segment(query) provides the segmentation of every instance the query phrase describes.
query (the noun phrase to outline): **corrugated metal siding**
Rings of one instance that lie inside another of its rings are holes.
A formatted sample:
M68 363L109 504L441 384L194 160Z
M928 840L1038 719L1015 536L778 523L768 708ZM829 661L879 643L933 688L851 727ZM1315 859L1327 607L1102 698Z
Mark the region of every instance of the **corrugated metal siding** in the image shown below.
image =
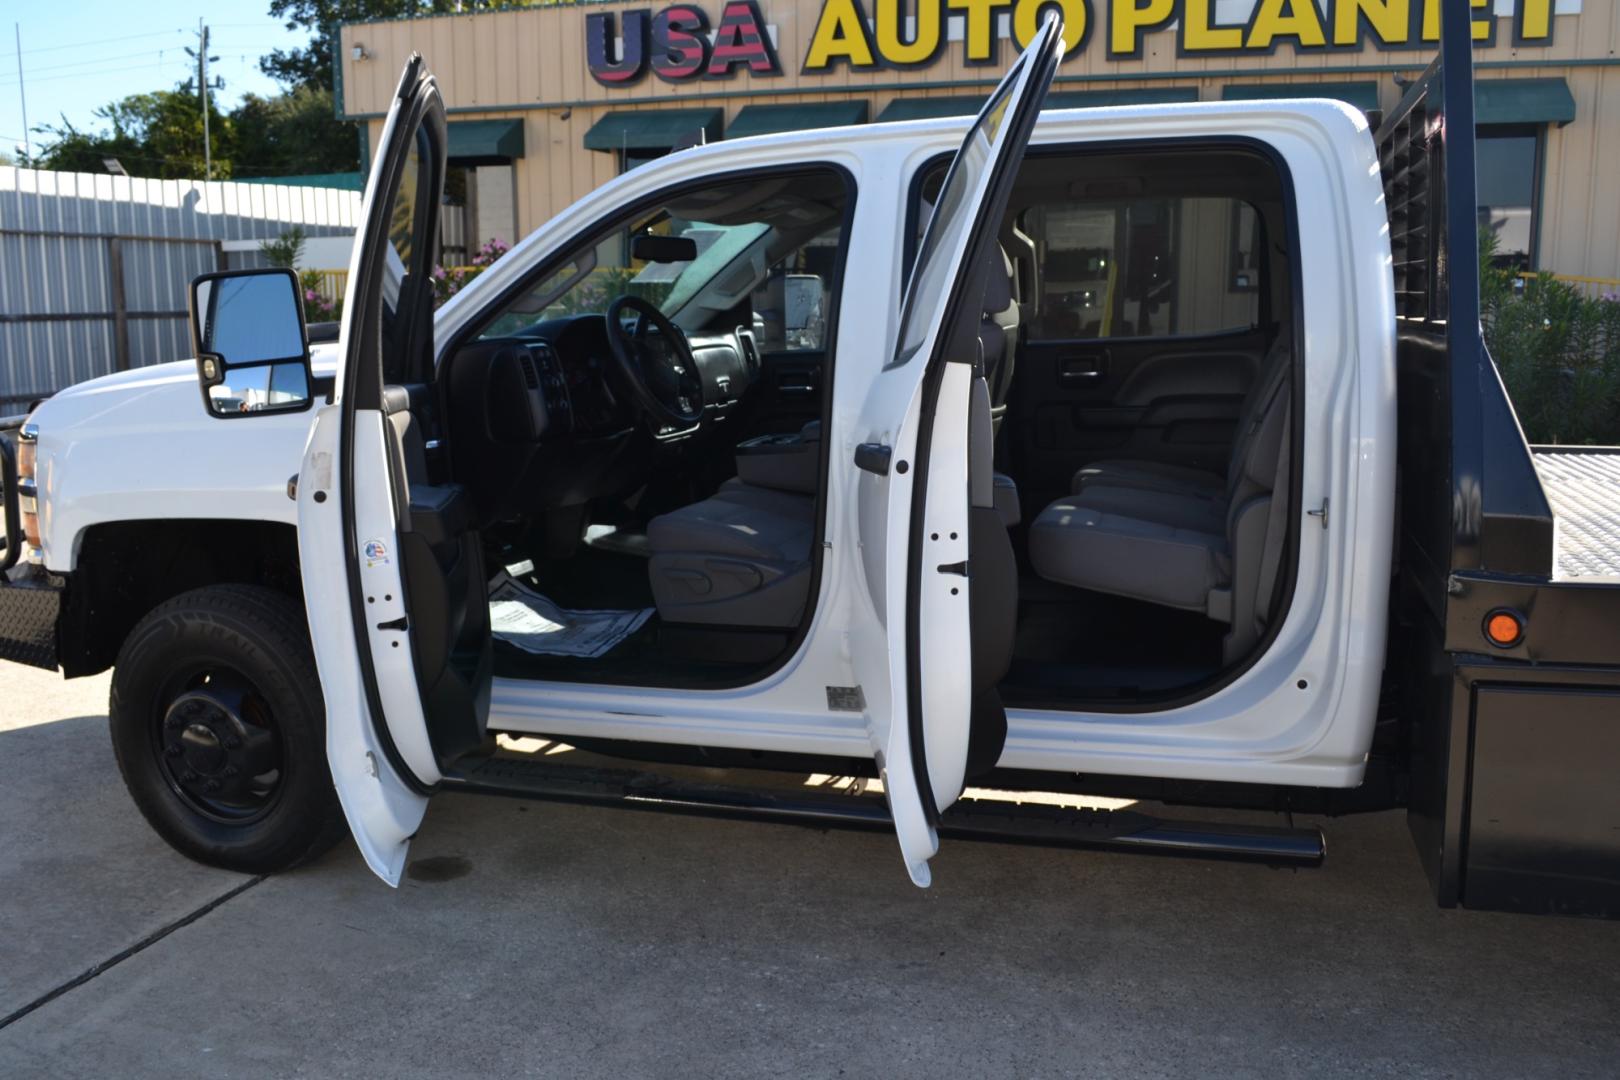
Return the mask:
M0 167L0 410L119 368L112 256L116 250L122 271L130 367L183 358L191 352L185 317L187 285L193 276L223 266L218 241L273 239L296 223L310 236L351 234L359 217L361 194L353 191L256 184L145 179ZM232 266L261 264L255 254L232 254Z

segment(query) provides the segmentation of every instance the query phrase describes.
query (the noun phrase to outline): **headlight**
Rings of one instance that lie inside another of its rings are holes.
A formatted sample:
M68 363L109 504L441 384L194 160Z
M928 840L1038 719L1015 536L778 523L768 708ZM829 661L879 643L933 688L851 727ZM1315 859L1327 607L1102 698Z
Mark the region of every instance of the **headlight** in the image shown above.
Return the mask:
M28 548L37 549L41 546L36 480L38 427L31 421L23 424L18 433L17 451L18 497L21 525Z

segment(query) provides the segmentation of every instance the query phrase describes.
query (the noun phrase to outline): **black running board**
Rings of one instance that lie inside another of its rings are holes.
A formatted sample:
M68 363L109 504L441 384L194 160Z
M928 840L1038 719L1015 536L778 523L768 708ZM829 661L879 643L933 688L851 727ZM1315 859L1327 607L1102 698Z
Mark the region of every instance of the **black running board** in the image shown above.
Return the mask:
M463 764L462 770L446 775L442 790L723 818L771 821L815 827L890 831L894 826L882 796L728 786L681 780L641 770L563 765L542 759L498 754ZM1294 866L1319 866L1325 854L1325 841L1319 829L1166 820L1136 811L1083 809L961 800L942 815L940 837L1070 848L1100 848L1247 860Z

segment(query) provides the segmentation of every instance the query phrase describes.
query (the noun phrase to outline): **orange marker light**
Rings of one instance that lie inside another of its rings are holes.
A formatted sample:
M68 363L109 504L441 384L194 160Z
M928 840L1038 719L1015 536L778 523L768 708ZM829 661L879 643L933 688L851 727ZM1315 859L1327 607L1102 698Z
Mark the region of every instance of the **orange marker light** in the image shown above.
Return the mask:
M1523 621L1516 613L1499 610L1488 615L1484 627L1487 638L1498 647L1509 648L1518 644L1524 633Z

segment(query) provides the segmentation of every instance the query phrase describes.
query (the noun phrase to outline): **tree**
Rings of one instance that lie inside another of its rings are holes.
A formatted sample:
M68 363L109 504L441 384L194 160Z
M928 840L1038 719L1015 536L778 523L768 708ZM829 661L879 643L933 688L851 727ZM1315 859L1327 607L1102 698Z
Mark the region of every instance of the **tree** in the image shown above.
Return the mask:
M27 163L34 168L104 173L106 158L116 158L130 175L165 178L200 178L204 170L203 133L199 103L193 92L178 89L130 96L96 111L104 127L93 132L77 128L64 118L60 126L36 128L46 142ZM360 167L354 125L336 120L330 91L306 86L271 99L249 94L229 115L213 110L210 121L215 179L237 176L268 177L351 171Z
M35 131L52 140L26 161L30 167L83 172L106 172L105 158L116 158L131 175L165 178L190 178L203 176L205 159L202 115L196 94L179 88L133 95L98 109L94 115L110 129L91 133L75 128L64 116L60 127L42 126ZM215 134L215 177L230 177L229 120L211 106L210 124Z
M287 29L304 29L313 34L310 43L301 49L276 50L260 59L261 70L289 89L312 85L330 91L334 89L333 65L339 25L344 22L450 13L466 8L509 6L501 3L478 3L458 4L453 0L271 0L270 15L285 20Z
M231 114L232 150L238 176L274 176L351 171L360 168L358 144L354 124L336 120L332 91L314 86L302 86L272 99L248 94Z

